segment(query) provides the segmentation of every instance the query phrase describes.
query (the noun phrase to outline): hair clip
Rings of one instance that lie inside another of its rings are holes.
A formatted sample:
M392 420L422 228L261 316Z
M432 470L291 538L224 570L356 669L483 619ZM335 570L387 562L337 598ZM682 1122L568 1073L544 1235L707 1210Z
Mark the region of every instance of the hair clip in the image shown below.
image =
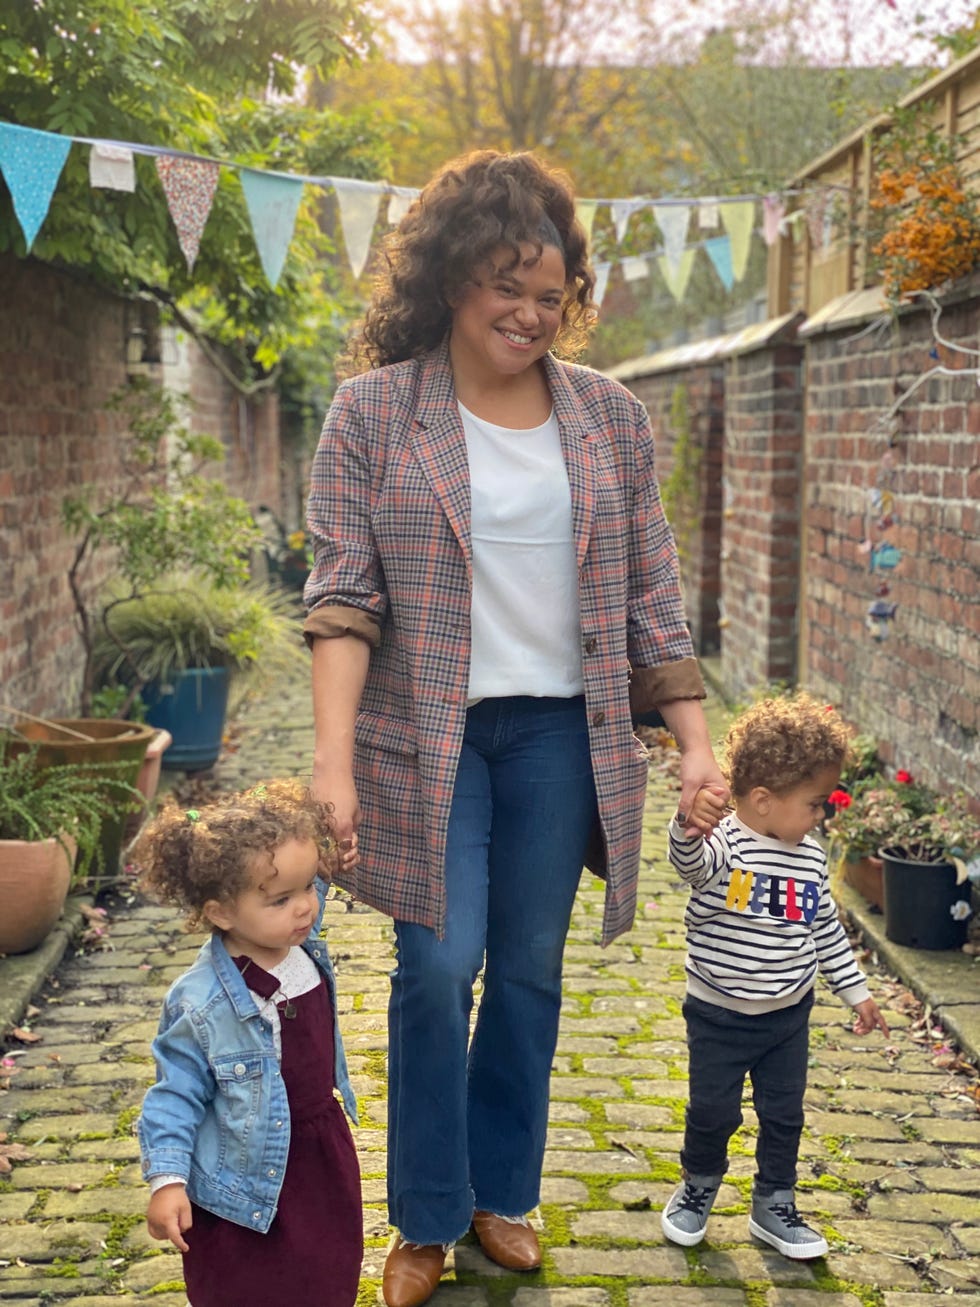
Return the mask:
M200 812L195 809L188 809L185 814L186 819L192 823L197 822L200 818Z

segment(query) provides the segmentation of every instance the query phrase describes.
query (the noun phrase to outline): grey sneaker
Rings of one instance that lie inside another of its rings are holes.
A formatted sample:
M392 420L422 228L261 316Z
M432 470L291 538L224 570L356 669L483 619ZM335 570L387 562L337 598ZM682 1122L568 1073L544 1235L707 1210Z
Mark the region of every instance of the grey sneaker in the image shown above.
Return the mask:
M828 1251L828 1243L819 1233L807 1225L796 1209L794 1190L777 1190L769 1196L761 1196L753 1193L749 1225L750 1233L775 1248L786 1257L796 1260L806 1260L826 1255Z
M697 1245L704 1238L709 1214L717 1196L723 1177L719 1175L708 1176L688 1174L676 1189L661 1213L661 1222L663 1233L670 1241L685 1246Z

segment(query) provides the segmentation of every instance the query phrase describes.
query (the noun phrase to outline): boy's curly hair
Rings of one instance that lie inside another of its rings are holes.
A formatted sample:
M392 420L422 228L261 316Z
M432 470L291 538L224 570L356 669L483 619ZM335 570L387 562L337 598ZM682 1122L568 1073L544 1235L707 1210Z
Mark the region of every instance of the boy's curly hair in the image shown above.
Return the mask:
M522 244L558 246L565 260L566 292L556 347L569 356L582 350L597 316L592 296L595 279L589 263L587 234L576 216L574 192L568 176L527 152L507 153L481 149L445 164L432 178L382 245L382 264L367 313L351 341L341 370L348 374L421 356L437 346L451 327L451 303L499 245L511 249L516 264Z
M250 887L257 857L271 855L288 839L312 840L322 847L331 848L330 807L313 799L306 785L297 780L272 780L195 810L185 810L171 801L152 819L133 853L142 870L140 885L162 902L172 904L185 913L187 929L197 929L206 924L202 909L209 900L228 903Z
M751 706L732 723L725 741L726 769L733 797L745 797L755 786L763 786L777 794L783 794L808 780L828 765L843 767L851 751L851 731L834 708L817 700L805 692L799 691L791 695L764 699Z

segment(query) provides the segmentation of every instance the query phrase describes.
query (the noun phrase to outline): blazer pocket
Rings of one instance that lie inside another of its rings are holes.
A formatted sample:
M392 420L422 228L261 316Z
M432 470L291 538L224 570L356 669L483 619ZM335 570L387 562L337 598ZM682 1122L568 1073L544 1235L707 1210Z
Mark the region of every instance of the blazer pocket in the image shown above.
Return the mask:
M387 752L411 756L416 755L418 751L416 729L413 723L404 720L381 715L370 711L360 711L356 719L355 726L355 739L358 744L371 749L379 749Z

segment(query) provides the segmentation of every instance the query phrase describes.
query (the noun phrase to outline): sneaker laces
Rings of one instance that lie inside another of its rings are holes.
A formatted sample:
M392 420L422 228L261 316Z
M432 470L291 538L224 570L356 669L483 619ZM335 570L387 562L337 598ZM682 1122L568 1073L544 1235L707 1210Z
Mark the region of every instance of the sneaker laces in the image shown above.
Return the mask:
M684 1193L678 1201L675 1210L686 1210L690 1211L700 1218L703 1214L702 1210L707 1199L713 1191L711 1187L699 1187L685 1182Z
M767 1205L769 1210L776 1214L787 1227L792 1229L807 1228L805 1221L798 1211L794 1203L780 1203Z

